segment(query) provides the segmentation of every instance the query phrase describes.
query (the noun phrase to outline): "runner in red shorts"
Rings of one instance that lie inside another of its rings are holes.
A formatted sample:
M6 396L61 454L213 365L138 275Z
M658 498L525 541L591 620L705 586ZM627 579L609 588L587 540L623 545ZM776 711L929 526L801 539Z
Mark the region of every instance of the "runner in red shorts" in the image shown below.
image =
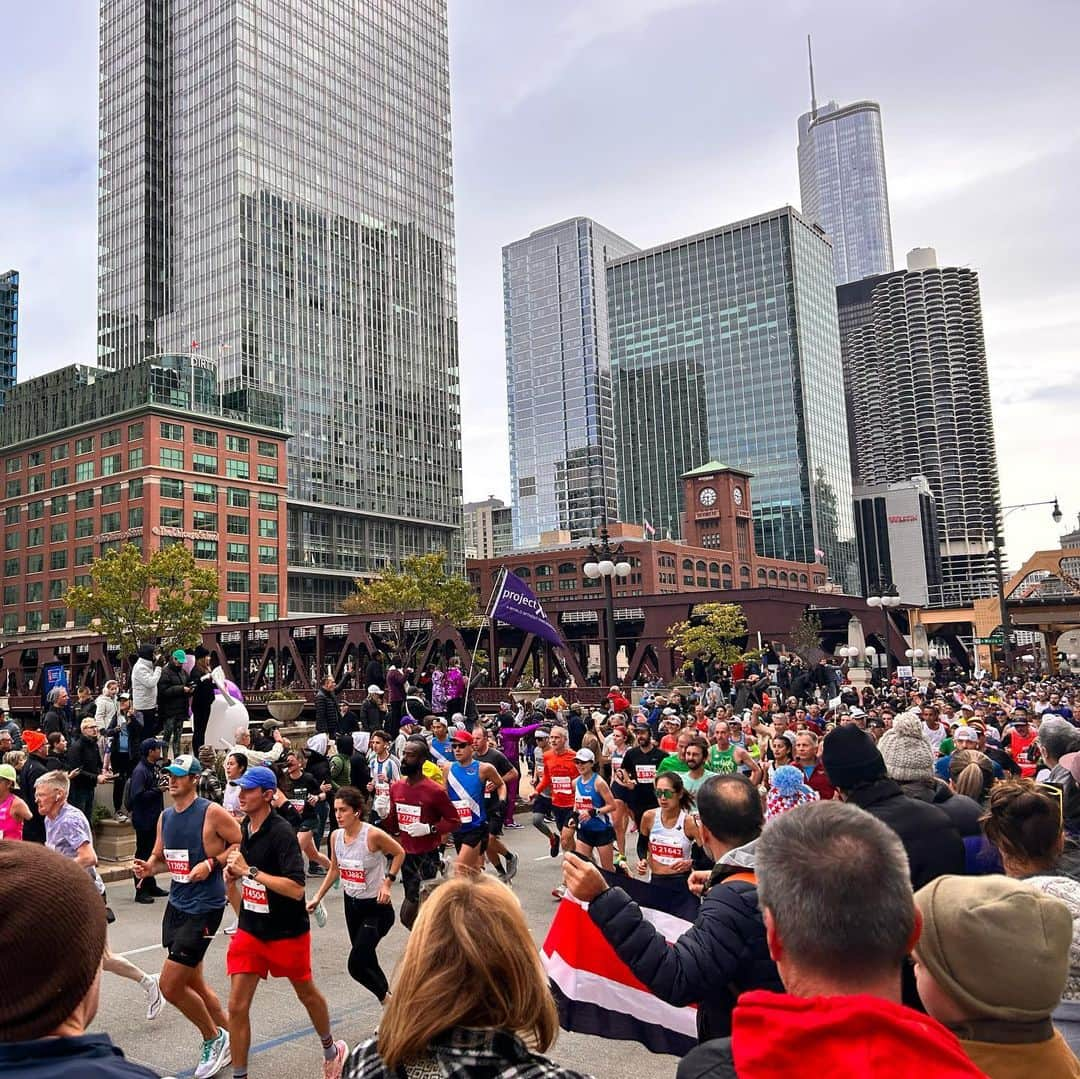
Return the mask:
M310 1017L323 1048L323 1079L339 1079L347 1052L346 1042L333 1039L326 1000L312 981L309 919L305 904L305 877L303 856L291 825L270 807L278 782L270 768L252 767L236 780L240 807L244 813L241 845L227 856L228 899L238 915L238 928L228 950L227 969L231 983L229 1006L232 1059L234 1079L246 1079L248 1054L251 1040L250 1007L259 981L266 977L287 978Z

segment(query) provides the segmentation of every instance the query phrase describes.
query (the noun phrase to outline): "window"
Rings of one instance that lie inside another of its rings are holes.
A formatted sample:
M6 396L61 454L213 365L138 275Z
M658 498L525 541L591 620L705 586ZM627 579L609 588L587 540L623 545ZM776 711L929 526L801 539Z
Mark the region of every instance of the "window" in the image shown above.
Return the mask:
M63 628L66 624L66 608L54 608L49 610L49 623L51 628Z
M204 510L194 510L192 516L192 525L194 529L205 531L217 531L218 523L218 516L216 512Z
M258 496L258 506L259 510L276 511L278 508L278 494L267 492L260 492Z
M68 538L68 525L64 522L52 524L50 528L50 543L56 543L67 542Z
M50 478L50 486L55 487L67 485L68 479L68 468L62 467L52 470Z
M128 486L128 494L129 500L141 499L143 495L144 482L142 478L136 478L129 481Z
M81 518L76 521L75 530L75 538L85 538L94 535L94 522L93 518Z
M250 576L247 572L235 571L228 571L226 578L226 591L233 593L246 593L250 591Z
M26 613L26 629L29 631L36 631L41 629L42 623L42 614L38 611L31 611Z
M184 467L184 454L182 450L163 448L159 448L159 463L161 467L183 469Z
M216 474L218 470L218 459L216 455L194 453L192 456L192 470L198 473L211 474Z
M120 530L120 516L119 512L111 512L113 513L103 514L101 518L101 533L107 533L116 532Z
M8 480L6 484L6 498L19 497L22 493L22 486L20 481L16 479L17 480Z
M231 452L242 453L248 453L250 449L250 442L248 438L234 435L226 435L226 449Z
M94 560L94 550L92 545L76 547L75 552L75 566L90 565Z
M4 561L4 577L17 576L21 571L21 566L20 559L16 558L9 558Z
M43 554L27 555L26 570L27 574L39 573L43 571L44 565L44 558Z
M278 590L278 576L275 574L258 574L258 589L260 593L269 594L276 594Z
M95 479L95 461L88 461L77 463L75 469L75 477L76 483Z
M27 467L31 468L42 465L44 461L44 455L42 450L29 452L27 458Z
M684 559L682 562L682 569L685 571L692 571L694 565L692 559Z
M86 489L76 493L75 499L76 509L83 509L92 508L94 504L94 493L93 489Z
M36 527L27 530L27 547L41 546L44 542L44 527Z
M227 506L234 508L248 508L250 503L249 492L244 489L229 487L227 490Z
M16 505L5 508L5 524L8 525L18 524L20 519L20 507Z
M101 505L106 505L115 503L120 501L121 497L121 483L112 483L114 484L103 485L101 489Z
M227 533L235 535L249 535L249 523L246 517L231 514L227 516Z
M184 512L182 507L159 506L159 524L166 527L183 528Z
M134 528L138 528L143 525L144 511L142 507L133 507L128 510L127 522L129 529Z
M231 542L227 544L226 555L227 561L248 563L250 556L250 548L248 543Z
M68 555L66 550L55 550L50 553L50 570L66 569L68 564Z
M513 570L514 574L519 577L526 578L531 576L530 568L522 566L524 567L518 567Z
M566 591L576 590L577 582L575 578L563 578L559 580L559 590Z
M19 619L17 614L5 614L3 620L3 627L5 635L12 635L18 632Z
M45 486L45 478L43 473L29 476L27 482L27 494L37 493L44 490Z
M232 621L247 621L249 618L250 606L249 602L230 601L226 603L227 611L227 620Z
M276 565L278 560L277 547L261 545L258 548L258 560L260 564L267 565Z
M537 591L544 592L549 592L553 590L553 581L549 580L542 580L537 582Z
M259 619L262 621L272 621L278 619L278 605L275 601L274 603L259 603Z
M197 445L212 448L217 448L218 442L218 437L216 432L206 430L198 428L193 428L193 442Z
M92 577L89 575L75 575L73 582L74 587L90 587L92 584Z
M209 560L216 561L218 553L218 542L215 540L203 539L195 539L193 542L193 553L195 558L201 560Z
M41 602L44 598L44 583L39 581L37 582L28 582L25 587L25 602L30 603Z
M258 440L258 455L267 457L276 458L278 448L276 443L262 440Z
M128 425L127 434L128 441L137 441L143 439L144 431L143 423L140 421Z
M558 574L577 574L577 567L575 563L571 562L565 562L558 565Z
M538 565L535 569L535 576L537 577L552 576L552 571L551 566L546 564L542 565Z
M226 459L226 474L228 478L248 480L250 476L249 466L247 461L232 459Z
M101 475L104 476L114 475L122 471L122 455L118 453L101 458Z
M79 455L93 452L94 446L94 440L93 436L86 436L75 441L75 454Z
M108 448L119 445L121 440L121 433L119 428L117 428L103 433L102 432L100 444L101 448Z
M278 534L278 523L276 519L260 519L258 523L258 533L261 538L277 538Z
M160 423L160 437L165 440L176 441L184 441L185 436L184 427L181 425L165 422Z
M278 467L275 465L269 465L259 464L257 467L257 476L259 481L276 483L278 479Z
M54 462L66 459L69 454L68 444L64 444L54 445L50 452L50 460Z
M3 593L3 601L4 605L15 605L18 601L17 597L18 591L17 586L13 585L4 586Z
M183 499L183 481L178 479L166 478L162 478L159 482L159 486L161 497L173 499Z
M192 483L192 500L196 502L216 504L217 498L217 485L198 482Z
M144 452L142 447L128 450L128 469L137 469L142 467L144 462Z
M66 593L68 585L66 581L62 578L55 578L49 581L48 596L50 600L63 599Z
M8 551L19 550L19 532L5 532L4 543L4 548Z
M27 516L28 520L37 520L44 516L44 502L41 500L36 500L27 504Z
M22 466L22 457L13 457L6 460L6 473L11 474L20 470Z
M102 541L99 546L100 554L102 557L115 550L119 550L121 545L120 540Z

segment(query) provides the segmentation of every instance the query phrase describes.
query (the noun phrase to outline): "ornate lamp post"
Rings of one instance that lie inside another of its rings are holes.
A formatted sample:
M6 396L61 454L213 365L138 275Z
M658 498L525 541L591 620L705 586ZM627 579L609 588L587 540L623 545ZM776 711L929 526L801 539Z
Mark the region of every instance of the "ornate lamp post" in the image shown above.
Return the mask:
M593 560L583 566L584 575L593 580L603 578L605 606L605 666L606 686L618 684L617 657L617 645L614 620L613 591L613 577L624 579L630 575L633 566L624 558L624 550L621 544L611 546L606 520L601 523L599 543L587 545Z
M901 606L901 599L894 584L879 579L871 595L866 598L867 605L873 608L881 608L883 621L882 626L883 630L882 639L883 653L882 678L883 684L887 683L890 672L891 661L891 654L888 642L889 620L889 610Z

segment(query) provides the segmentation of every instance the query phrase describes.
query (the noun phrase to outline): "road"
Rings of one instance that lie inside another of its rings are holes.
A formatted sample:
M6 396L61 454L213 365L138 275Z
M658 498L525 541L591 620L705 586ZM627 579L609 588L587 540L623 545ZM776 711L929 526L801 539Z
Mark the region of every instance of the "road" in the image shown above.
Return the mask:
M100 1009L92 1029L106 1031L128 1056L166 1076L191 1077L201 1045L197 1031L168 1004L152 1024L145 1020L143 993L132 983L107 974L103 978ZM253 1051L249 1066L250 1078L304 1079L321 1075L319 1044L288 982L269 980L260 986L252 1009ZM340 890L331 890L325 901L330 919L323 930L313 925L313 964L316 982L328 999L335 1036L344 1038L352 1046L372 1035L378 1024L381 1009L372 996L349 977L344 966L348 948ZM654 1055L638 1045L563 1032L548 1055L560 1063L602 1079L672 1079L677 1063L674 1057ZM559 863L548 856L546 842L532 827L508 831L508 845L519 854L521 862L515 887L538 947L545 936L555 905L550 889L560 880ZM164 956L160 943L160 923L165 900L149 905L134 905L133 890L120 882L108 885L109 901L118 918L110 928L110 945L152 974L160 970ZM228 991L225 958L229 938L219 935L209 950L205 965L208 981L225 1001ZM408 933L397 923L379 948L384 969L390 972L403 951ZM400 904L400 886L395 888L394 907ZM221 1071L221 1079L231 1079L231 1069ZM317 884L309 880L309 895ZM167 887L167 877L158 878Z

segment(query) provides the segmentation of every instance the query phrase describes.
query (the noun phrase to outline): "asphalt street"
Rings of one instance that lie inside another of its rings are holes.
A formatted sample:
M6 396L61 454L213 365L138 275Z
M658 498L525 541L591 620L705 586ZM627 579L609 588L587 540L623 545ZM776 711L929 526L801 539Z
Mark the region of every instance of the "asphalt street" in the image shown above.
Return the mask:
M166 1076L191 1077L201 1045L197 1031L169 1004L152 1023L145 1020L145 995L134 983L108 974L103 976L100 1010L92 1028L107 1032L129 1057ZM252 1009L253 1051L248 1072L253 1079L303 1079L321 1076L321 1057L318 1041L288 982L269 980L260 986ZM352 1046L372 1035L378 1024L381 1009L376 1000L349 977L345 968L348 946L340 890L331 890L325 901L330 919L321 930L312 921L313 961L316 982L328 1000L335 1037L342 1037ZM654 1055L638 1045L563 1032L548 1054L561 1064L603 1079L672 1079L677 1063L674 1057ZM556 905L550 889L561 880L560 860L548 857L546 842L531 826L507 832L508 845L520 855L520 871L514 884L538 947L545 935ZM160 925L165 899L148 906L133 903L133 889L120 882L108 884L109 901L118 918L110 928L110 946L150 973L159 972L165 955L160 945ZM209 949L205 965L208 981L225 1002L228 992L225 959L229 939L220 933ZM404 950L407 933L398 923L379 947L383 967L389 974ZM307 886L311 896L319 882L312 878ZM395 887L394 908L400 904L400 888ZM231 1079L231 1069L222 1070L221 1079ZM231 924L231 912L227 912L224 924ZM166 875L158 879L167 888Z

